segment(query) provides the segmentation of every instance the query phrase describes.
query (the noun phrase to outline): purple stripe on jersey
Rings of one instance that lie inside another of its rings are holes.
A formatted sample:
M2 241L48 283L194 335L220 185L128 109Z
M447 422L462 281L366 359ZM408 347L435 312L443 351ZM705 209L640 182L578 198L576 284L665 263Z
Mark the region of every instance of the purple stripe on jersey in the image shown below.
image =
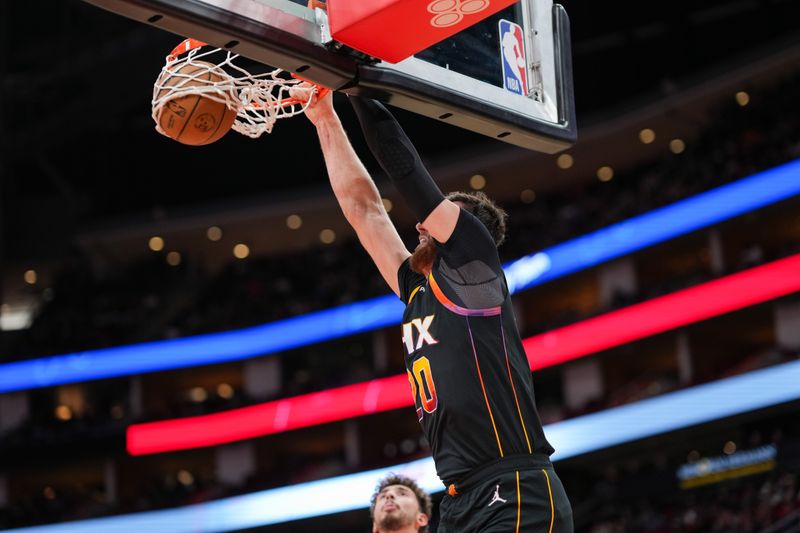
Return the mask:
M479 309L469 309L459 306L453 302L446 296L438 285L431 272L428 277L430 286L437 300L449 310L459 315L466 316L498 316L501 312L501 306Z

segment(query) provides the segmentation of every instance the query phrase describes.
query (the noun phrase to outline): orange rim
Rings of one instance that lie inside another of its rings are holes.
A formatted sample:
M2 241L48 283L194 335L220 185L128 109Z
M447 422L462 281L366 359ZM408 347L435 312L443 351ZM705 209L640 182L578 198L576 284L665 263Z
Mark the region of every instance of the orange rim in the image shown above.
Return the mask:
M167 57L167 62L171 63L177 60L182 55L190 51L208 45L204 42L193 38L187 38L174 48ZM291 73L291 77L311 84L315 89L317 98L324 98L332 89L317 84L294 73ZM293 97L289 97L281 100L277 105L279 107L288 107L296 105L302 105L306 102Z
M174 48L167 57L167 62L173 62L177 60L180 55L187 53L193 49L200 48L208 44L196 39L191 38L187 38Z
M306 82L312 85L316 91L316 96L319 100L325 96L332 90L328 88L313 82L294 73L291 73L293 78ZM305 102L296 98L290 97L282 100L279 104L282 107L294 105L303 105Z

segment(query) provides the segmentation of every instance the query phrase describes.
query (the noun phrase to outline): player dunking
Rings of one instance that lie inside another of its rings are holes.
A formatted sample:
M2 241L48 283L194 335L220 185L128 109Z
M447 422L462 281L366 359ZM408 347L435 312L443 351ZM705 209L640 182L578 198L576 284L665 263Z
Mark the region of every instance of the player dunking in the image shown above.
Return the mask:
M406 365L419 419L430 445L438 474L448 488L440 507L439 533L502 532L569 532L573 531L571 506L548 457L554 450L546 440L534 402L531 374L515 323L510 296L497 251L505 236L505 214L482 193L452 193L445 198L423 165L415 149L391 114L378 102L351 98L369 147L418 219L419 245L409 254L384 208L378 190L350 144L328 94L305 111L318 133L331 185L344 214L389 286L406 304L402 326Z

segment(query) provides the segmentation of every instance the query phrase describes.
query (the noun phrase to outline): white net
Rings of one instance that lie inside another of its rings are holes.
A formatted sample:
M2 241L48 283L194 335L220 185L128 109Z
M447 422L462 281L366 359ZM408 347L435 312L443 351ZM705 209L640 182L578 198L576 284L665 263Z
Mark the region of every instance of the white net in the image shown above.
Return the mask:
M159 133L167 135L160 126L161 111L173 100L189 95L198 95L222 103L238 113L231 129L252 138L257 138L264 133L270 133L277 119L291 117L302 113L312 100L299 101L291 97L288 89L304 81L290 76L285 70L277 69L258 74L252 74L234 62L240 55L222 49L207 47L198 41L187 39L169 55L154 86L152 105L152 115Z

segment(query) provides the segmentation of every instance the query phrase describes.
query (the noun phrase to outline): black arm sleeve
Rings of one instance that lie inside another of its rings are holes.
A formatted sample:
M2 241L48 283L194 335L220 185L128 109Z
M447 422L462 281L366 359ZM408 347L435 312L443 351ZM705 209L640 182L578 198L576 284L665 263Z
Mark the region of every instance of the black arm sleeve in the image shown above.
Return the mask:
M371 151L420 222L425 220L430 213L444 200L444 196L422 163L417 151L400 126L388 110L378 102L357 97L349 97L360 123L367 143Z

